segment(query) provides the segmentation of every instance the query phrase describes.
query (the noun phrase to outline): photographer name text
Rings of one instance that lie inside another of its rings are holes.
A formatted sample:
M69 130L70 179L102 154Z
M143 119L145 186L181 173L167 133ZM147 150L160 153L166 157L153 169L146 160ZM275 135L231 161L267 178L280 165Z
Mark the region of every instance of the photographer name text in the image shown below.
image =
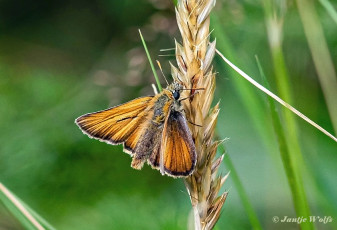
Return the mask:
M328 224L326 223L331 223L333 220L334 219L330 216L320 216L298 217L293 217L285 216L281 217L275 216L271 220L275 223L281 222L279 223L295 223L299 224L307 222L317 223Z

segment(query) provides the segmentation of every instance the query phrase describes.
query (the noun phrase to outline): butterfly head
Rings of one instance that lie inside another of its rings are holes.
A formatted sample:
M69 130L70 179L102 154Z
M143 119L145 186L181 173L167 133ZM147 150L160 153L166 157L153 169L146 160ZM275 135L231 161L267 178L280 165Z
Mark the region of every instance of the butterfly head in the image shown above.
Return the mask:
M183 88L182 84L178 82L176 82L176 81L172 83L168 88L169 92L170 90L175 100L178 100L180 97L180 92Z

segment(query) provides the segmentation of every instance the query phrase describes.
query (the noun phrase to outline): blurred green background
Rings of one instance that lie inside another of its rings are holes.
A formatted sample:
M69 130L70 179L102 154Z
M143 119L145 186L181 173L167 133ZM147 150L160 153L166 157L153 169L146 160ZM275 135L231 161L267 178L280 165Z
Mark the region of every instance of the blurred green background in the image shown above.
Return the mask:
M175 63L173 52L160 52L159 49L174 48L174 37L180 42L180 35L176 25L173 3L168 0L115 1L111 0L89 1L66 0L52 1L2 0L0 6L0 181L58 229L186 229L191 210L189 198L182 180L164 177L146 165L140 172L130 168L131 158L122 151L122 146L111 146L84 136L74 123L75 118L85 113L101 110L137 97L154 94L150 84L155 82L138 34L139 27L142 31L153 59L160 60L165 73L169 75L169 61ZM295 216L294 206L275 138L266 96L233 73L217 56L214 63L217 73L217 86L215 102L221 100L218 130L222 138L231 138L224 144L264 230L265 229L299 229L296 223L272 223L272 216ZM212 39L217 38L218 48L242 69L258 81L263 83L256 64L255 55L259 57L272 91L278 93L277 68L273 65L272 51L269 46L265 9L262 2L249 0L218 0L212 23ZM332 122L322 90L295 2L289 0L280 14L283 20L283 54L289 77L288 85L293 98L292 105L334 134ZM316 229L337 229L337 182L336 178L337 144L297 117L298 138L302 152L303 182L313 216L331 216L335 220L328 224L316 223ZM231 176L221 191L230 190L216 229L251 229L251 225ZM333 62L337 65L337 25L324 7L316 1L315 6ZM19 229L23 228L2 205L0 211L0 229ZM220 171L224 174L230 170L223 166Z

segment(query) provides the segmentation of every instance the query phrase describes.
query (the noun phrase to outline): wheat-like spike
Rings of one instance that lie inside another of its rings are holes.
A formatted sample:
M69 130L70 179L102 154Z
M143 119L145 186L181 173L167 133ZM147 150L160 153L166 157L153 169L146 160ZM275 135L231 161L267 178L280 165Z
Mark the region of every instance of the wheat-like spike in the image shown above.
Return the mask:
M194 94L190 99L183 101L186 119L191 121L190 127L195 143L197 154L197 163L196 168L192 175L184 179L186 187L190 196L193 209L196 230L205 230L212 229L220 216L221 210L227 196L227 192L219 196L218 193L228 174L224 177L218 176L216 174L220 164L223 160L223 156L215 161L216 149L220 142L212 141L219 111L219 102L215 107L211 109L211 105L215 88L215 74L211 65L214 56L216 51L216 41L210 42L210 32L209 28L210 20L210 12L215 7L216 0L179 0L175 10L178 27L182 37L182 43L176 42L176 54L177 68L171 64L171 69L173 78L182 82L186 88L191 88L191 91L182 91L182 97L187 97ZM193 91L197 88L202 88L205 90Z

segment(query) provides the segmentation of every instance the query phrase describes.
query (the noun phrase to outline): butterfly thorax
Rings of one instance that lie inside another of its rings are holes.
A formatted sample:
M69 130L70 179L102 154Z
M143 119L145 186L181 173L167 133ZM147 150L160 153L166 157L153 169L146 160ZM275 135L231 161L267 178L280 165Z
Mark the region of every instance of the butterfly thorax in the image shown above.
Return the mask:
M153 113L152 122L159 125L163 124L171 109L172 103L174 100L173 95L172 97L172 92L166 89L164 89L162 93L156 96L158 97L154 104Z

